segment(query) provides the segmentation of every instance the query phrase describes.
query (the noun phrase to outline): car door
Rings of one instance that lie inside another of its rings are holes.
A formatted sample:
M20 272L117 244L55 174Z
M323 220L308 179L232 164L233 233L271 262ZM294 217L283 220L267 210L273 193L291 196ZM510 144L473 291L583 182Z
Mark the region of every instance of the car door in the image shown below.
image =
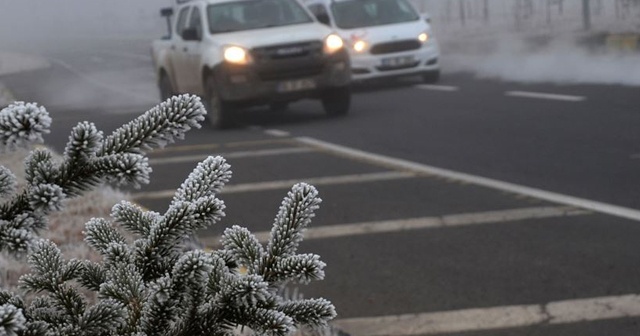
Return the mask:
M200 74L201 66L202 42L204 31L202 15L200 8L196 6L194 6L191 12L189 21L187 28L196 32L197 39L195 40L184 41L182 51L184 54L184 73L186 77L185 80L185 90L190 93L201 95L204 93L202 89L202 79Z
M183 38L183 32L187 27L191 6L185 6L180 9L176 23L174 43L172 45L172 56L174 75L174 83L178 92L183 93L188 92L188 76L186 62L186 52L184 51L187 46Z

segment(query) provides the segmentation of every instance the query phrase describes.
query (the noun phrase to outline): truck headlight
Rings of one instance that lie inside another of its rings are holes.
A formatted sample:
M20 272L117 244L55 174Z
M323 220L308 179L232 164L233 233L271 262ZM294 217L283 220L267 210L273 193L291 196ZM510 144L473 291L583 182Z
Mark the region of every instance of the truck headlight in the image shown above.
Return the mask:
M427 42L429 39L429 35L425 32L422 33L418 35L418 40L423 43Z
M331 54L336 52L344 47L344 43L342 39L342 38L335 34L330 34L332 35L328 35L325 39L324 48L325 52Z
M250 63L251 59L248 51L244 48L237 46L228 46L224 48L224 52L223 54L225 61L236 64L246 64Z

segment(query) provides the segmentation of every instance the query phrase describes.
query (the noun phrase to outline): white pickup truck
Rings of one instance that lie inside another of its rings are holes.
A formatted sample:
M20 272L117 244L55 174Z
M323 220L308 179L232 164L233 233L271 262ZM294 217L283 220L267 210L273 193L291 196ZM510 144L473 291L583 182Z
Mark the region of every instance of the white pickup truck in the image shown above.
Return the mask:
M152 43L152 57L157 75L160 94L163 100L177 93L191 93L201 96L208 110L208 119L213 126L223 128L231 125L234 112L243 107L258 105L269 105L275 109L285 108L289 102L309 98L321 100L326 114L333 116L346 114L350 106L350 85L351 73L349 56L342 40L332 29L318 22L310 11L297 0L179 0L174 8L163 9L161 13L167 17L170 31L168 36Z

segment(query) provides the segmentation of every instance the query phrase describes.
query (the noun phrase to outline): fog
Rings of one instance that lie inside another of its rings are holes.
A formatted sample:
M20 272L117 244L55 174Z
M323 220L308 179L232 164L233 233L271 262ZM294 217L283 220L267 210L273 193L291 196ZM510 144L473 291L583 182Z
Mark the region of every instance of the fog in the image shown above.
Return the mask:
M96 38L151 38L161 35L166 29L163 21L159 14L159 8L172 4L170 0L48 0L0 0L0 50L26 50L33 51L72 48L84 40Z
M627 7L620 7L623 2L619 0L593 0L590 31L585 30L582 14L582 0L567 0L548 2L544 0L488 0L487 12L483 7L485 2L478 0L413 0L419 10L429 12L433 19L434 29L443 49L442 61L444 72L470 72L478 76L528 82L551 81L561 83L615 83L629 85L640 85L640 53L637 38L640 31L640 0L626 1ZM150 40L165 34L165 22L159 15L159 9L172 4L170 0L0 0L0 51L11 51L49 54L53 52L83 50L99 47L103 40L136 41L138 49L147 51ZM625 52L620 44L611 43L611 38L620 33L635 34L635 41L627 41L636 49ZM562 2L564 6L551 5Z

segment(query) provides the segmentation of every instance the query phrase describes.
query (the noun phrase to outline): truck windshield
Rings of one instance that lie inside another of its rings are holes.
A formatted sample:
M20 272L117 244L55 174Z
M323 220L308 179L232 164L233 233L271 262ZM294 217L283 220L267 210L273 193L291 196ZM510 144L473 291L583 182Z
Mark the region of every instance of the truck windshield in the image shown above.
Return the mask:
M241 1L227 2L220 4L209 5L207 9L207 14L210 32L214 34L218 33L239 31L281 26L313 22L313 20L310 16L296 0L245 0Z
M333 2L331 6L332 10L337 26L344 29L359 28L364 27L385 25L418 20L419 16L410 4L405 0L348 0Z

